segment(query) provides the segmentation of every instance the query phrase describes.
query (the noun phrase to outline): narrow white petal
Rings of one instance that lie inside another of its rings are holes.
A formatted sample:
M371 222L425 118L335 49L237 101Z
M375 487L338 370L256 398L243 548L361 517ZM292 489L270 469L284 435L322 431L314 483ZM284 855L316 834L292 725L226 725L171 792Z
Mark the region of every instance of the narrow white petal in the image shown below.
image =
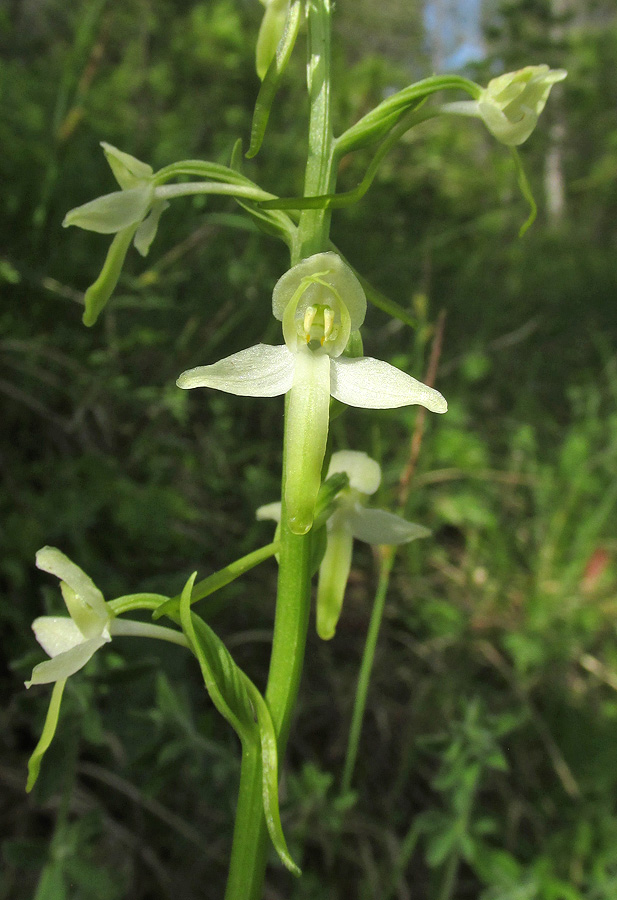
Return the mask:
M366 509L359 506L348 513L348 524L355 538L370 544L396 545L406 543L416 539L430 536L430 530L422 526L408 521L399 516L381 509Z
M256 511L256 519L259 521L272 520L279 523L281 519L281 501L276 501L259 507Z
M105 638L101 637L86 641L58 655L54 658L39 664L33 670L30 681L26 683L26 687L30 687L30 685L48 683L66 679L84 667L97 650L106 642Z
M446 413L447 403L439 392L427 386L386 362L367 357L353 358L340 357L332 360L332 381L331 392L333 397L350 406L379 409L400 407L408 405L419 404L436 413Z
M80 630L72 619L67 617L57 617L43 616L34 620L32 627L38 642L50 657L54 657L69 650L75 646L84 642L84 637Z
M274 346L259 344L222 359L213 365L197 367L186 371L180 375L177 381L178 387L185 389L201 387L209 387L240 396L271 397L283 394L290 390L293 382L294 366L294 357L285 345Z
M78 596L102 619L108 619L108 612L103 595L85 572L56 548L47 546L36 552L36 566L43 571L50 573L67 583Z

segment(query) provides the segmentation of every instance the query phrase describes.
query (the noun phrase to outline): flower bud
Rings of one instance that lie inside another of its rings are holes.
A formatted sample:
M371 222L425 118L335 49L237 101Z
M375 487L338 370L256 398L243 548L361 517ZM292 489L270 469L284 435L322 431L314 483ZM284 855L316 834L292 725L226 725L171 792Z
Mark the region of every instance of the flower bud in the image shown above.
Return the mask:
M567 72L561 69L551 70L548 65L526 66L515 72L508 73L491 80L478 99L478 111L490 132L501 142L510 146L520 145L530 136L547 101L552 86L566 78Z

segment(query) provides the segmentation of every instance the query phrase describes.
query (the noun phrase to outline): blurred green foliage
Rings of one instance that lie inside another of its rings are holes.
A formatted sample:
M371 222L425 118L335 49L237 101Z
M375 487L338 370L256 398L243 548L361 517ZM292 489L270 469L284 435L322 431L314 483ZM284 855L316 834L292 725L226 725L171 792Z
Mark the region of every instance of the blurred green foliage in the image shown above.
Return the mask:
M490 17L489 56L474 73L479 81L533 61L563 66L570 72L522 154L540 206L540 219L522 241L515 236L526 214L509 157L475 121L436 120L409 135L386 159L366 200L334 217L333 239L364 275L421 321L415 333L372 308L365 335L366 351L423 375L437 312L448 311L438 385L451 403L448 416L427 424L407 514L433 528L435 539L400 553L381 637L353 796L337 792L357 671L375 582L368 549L357 554L336 642L310 640L303 691L283 782L283 815L293 852L307 874L297 884L273 867L269 897L524 900L612 900L617 894L617 691L616 593L617 333L615 248L617 239L617 21L609 6L575 7L557 21L551 3L510 2ZM147 262L131 253L116 296L95 329L82 328L80 298L102 265L107 239L59 227L66 210L114 187L98 142L104 139L157 167L181 158L205 157L227 164L237 136L247 141L257 88L252 53L262 8L249 0L83 0L47 3L7 3L0 11L0 176L4 190L0 221L1 585L0 624L8 664L2 679L1 900L101 900L222 897L238 778L236 739L207 702L195 671L176 647L136 649L119 641L69 684L62 722L34 797L24 795L26 763L43 721L48 692L22 691L20 683L40 656L29 627L36 614L60 609L59 593L33 569L34 552L45 543L60 546L111 596L140 589L176 593L195 567L201 577L271 538L253 511L279 494L281 402L176 391L177 373L256 342L280 339L268 305L272 285L287 263L283 249L262 235L228 201L180 200L166 212ZM390 91L423 74L418 34L401 50L401 4L388 2L380 24L369 4L340 4L336 40L336 121L347 125ZM203 611L257 685L265 680L274 598L275 565L265 565L203 603ZM247 174L284 196L298 193L306 141L302 53L295 53L259 156L246 166ZM386 413L348 410L332 424L335 446L366 450L380 460L386 474L377 505L393 503L418 413L412 409ZM360 153L343 161L341 190L357 184L367 160Z

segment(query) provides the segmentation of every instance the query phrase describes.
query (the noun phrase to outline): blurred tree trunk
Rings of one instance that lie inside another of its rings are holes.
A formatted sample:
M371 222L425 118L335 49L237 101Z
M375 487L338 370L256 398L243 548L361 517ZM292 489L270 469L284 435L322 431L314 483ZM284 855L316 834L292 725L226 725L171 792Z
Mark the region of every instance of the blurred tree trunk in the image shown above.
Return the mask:
M566 197L563 158L564 141L566 134L566 129L562 98L564 93L559 89L552 92L550 112L552 120L549 131L549 144L544 163L544 182L545 204L548 221L553 227L561 224L566 214ZM565 21L569 12L567 8L568 0L551 0L550 7L552 22L549 35L551 44L555 47L563 46L565 35Z

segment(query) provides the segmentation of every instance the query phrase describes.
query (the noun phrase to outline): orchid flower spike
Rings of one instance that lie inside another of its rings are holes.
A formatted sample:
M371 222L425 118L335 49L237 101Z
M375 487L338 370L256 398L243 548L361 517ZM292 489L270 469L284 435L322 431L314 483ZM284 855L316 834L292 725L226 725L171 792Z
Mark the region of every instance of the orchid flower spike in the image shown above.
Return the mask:
M548 65L526 66L518 71L504 74L490 81L487 87L483 89L477 101L461 101L445 104L441 111L481 117L490 132L501 142L509 146L521 145L531 135L546 104L552 87L567 77L567 73L564 69L551 70Z
M69 211L62 222L64 227L74 225L83 229L106 234L115 234L100 275L91 287L86 291L83 321L85 325L93 325L115 289L131 240L141 256L146 256L157 231L161 214L169 205L166 200L156 199L153 169L147 164L107 143L102 142L104 153L121 190L105 195Z
M328 434L330 396L350 406L379 409L419 404L434 412L446 413L447 403L441 394L384 361L363 357L353 358L343 355L350 339L363 323L366 311L366 299L360 283L349 267L332 251L308 257L285 273L276 284L273 295L273 315L282 322L285 344L278 346L259 344L225 358L212 365L197 367L181 374L176 384L183 389L208 387L243 396L272 397L289 392L284 495L287 522L294 533L305 534L311 529Z
M326 549L319 570L317 593L317 632L322 639L328 640L333 637L341 614L345 591L351 567L353 538L374 545L398 545L429 536L430 532L427 528L408 521L385 510L365 508L367 498L376 492L381 481L381 470L379 464L364 452L345 450L333 454L327 474L328 478L338 473L347 473L350 486L340 491L336 499L334 509L326 524L327 532ZM279 522L281 514L281 503L272 503L259 508L256 513L258 520L272 519Z

